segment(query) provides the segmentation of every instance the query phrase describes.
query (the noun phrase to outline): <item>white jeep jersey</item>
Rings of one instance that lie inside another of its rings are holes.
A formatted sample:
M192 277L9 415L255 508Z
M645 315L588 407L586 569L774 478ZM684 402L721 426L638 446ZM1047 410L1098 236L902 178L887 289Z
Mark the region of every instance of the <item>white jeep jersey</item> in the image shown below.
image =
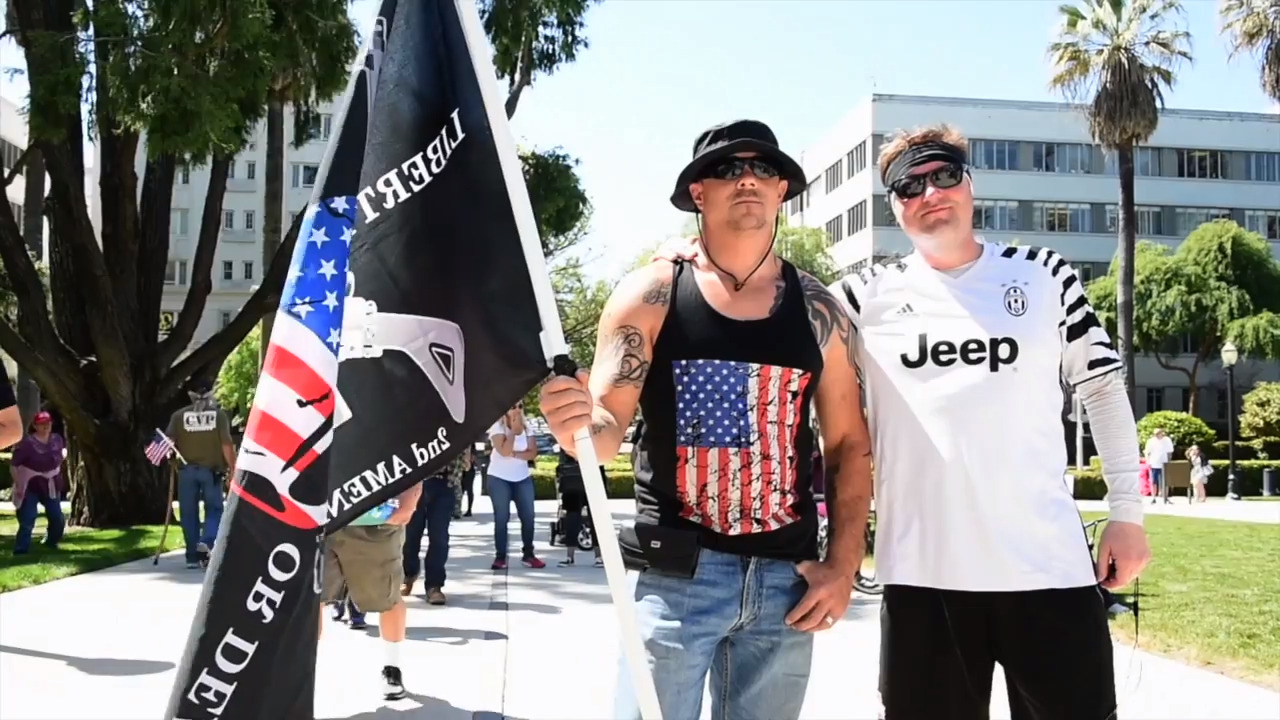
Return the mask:
M875 469L877 580L883 583L969 591L1012 591L1085 586L1096 582L1079 515L1063 476L1067 467L1063 380L1073 386L1123 367L1086 297L1074 269L1052 250L982 242L982 257L958 277L934 270L915 253L898 262L877 265L838 281L832 289L849 307L857 332Z

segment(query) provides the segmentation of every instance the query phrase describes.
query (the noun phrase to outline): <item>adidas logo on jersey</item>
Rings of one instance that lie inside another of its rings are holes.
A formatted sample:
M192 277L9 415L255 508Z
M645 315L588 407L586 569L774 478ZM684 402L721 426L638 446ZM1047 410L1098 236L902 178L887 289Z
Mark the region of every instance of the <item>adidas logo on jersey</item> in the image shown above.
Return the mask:
M915 316L916 314L910 303L906 303L899 308L893 313L894 317L900 317Z
M939 367L950 367L958 362L970 366L986 365L991 373L999 372L1001 366L1010 365L1019 357L1019 346L1016 340L1010 337L994 337L987 339L971 338L956 343L949 340L940 340L930 345L926 332L918 336L919 343L915 358L906 353L901 353L900 358L904 366L910 369L919 369L929 363Z

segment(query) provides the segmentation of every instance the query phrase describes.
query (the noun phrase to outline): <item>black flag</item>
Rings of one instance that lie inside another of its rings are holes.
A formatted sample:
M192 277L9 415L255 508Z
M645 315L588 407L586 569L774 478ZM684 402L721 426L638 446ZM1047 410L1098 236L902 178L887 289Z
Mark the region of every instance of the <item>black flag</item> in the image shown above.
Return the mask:
M167 711L170 719L312 720L323 537L391 499L448 463L549 372L532 272L547 284L535 233L530 237L527 206L514 208L507 181L514 175L502 162L480 83L495 81L477 74L454 0L384 0L361 63L353 73L341 118L301 229L239 458L232 494Z

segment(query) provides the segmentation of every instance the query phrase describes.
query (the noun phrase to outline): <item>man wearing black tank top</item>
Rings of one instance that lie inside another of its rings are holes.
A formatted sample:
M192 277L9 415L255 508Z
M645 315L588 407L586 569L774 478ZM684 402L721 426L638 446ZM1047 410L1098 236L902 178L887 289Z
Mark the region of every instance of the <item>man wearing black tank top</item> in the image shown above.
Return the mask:
M671 203L696 215L701 225L701 253L693 261L659 261L630 273L615 289L602 314L592 372L550 380L542 389L541 408L561 447L573 448L573 432L589 426L600 458L614 457L639 406L646 424L636 458L637 523L619 537L631 574L640 627L665 718L698 718L709 673L714 720L789 720L799 717L807 686L814 633L831 627L847 611L855 570L860 566L871 485L869 438L860 407L851 324L841 306L821 283L773 254L779 207L806 188L802 169L781 150L767 125L743 120L712 127L696 140L693 159L679 175ZM815 405L829 462L838 467L828 493L834 532L827 562L817 562L817 517L808 467L815 440L809 423L810 401ZM640 717L626 673L621 673L615 718Z

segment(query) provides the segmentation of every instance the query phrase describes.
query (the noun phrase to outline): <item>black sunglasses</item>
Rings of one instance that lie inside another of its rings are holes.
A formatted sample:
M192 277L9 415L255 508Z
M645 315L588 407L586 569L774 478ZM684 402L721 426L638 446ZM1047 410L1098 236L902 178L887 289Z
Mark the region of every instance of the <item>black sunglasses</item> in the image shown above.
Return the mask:
M964 180L965 172L963 165L953 163L939 167L929 172L905 177L893 183L889 189L902 200L909 200L921 196L925 192L927 183L938 189L943 190L958 186Z
M735 157L708 169L702 175L702 179L734 180L739 179L745 170L749 169L756 178L763 179L773 179L781 176L778 168L766 160L756 157Z

